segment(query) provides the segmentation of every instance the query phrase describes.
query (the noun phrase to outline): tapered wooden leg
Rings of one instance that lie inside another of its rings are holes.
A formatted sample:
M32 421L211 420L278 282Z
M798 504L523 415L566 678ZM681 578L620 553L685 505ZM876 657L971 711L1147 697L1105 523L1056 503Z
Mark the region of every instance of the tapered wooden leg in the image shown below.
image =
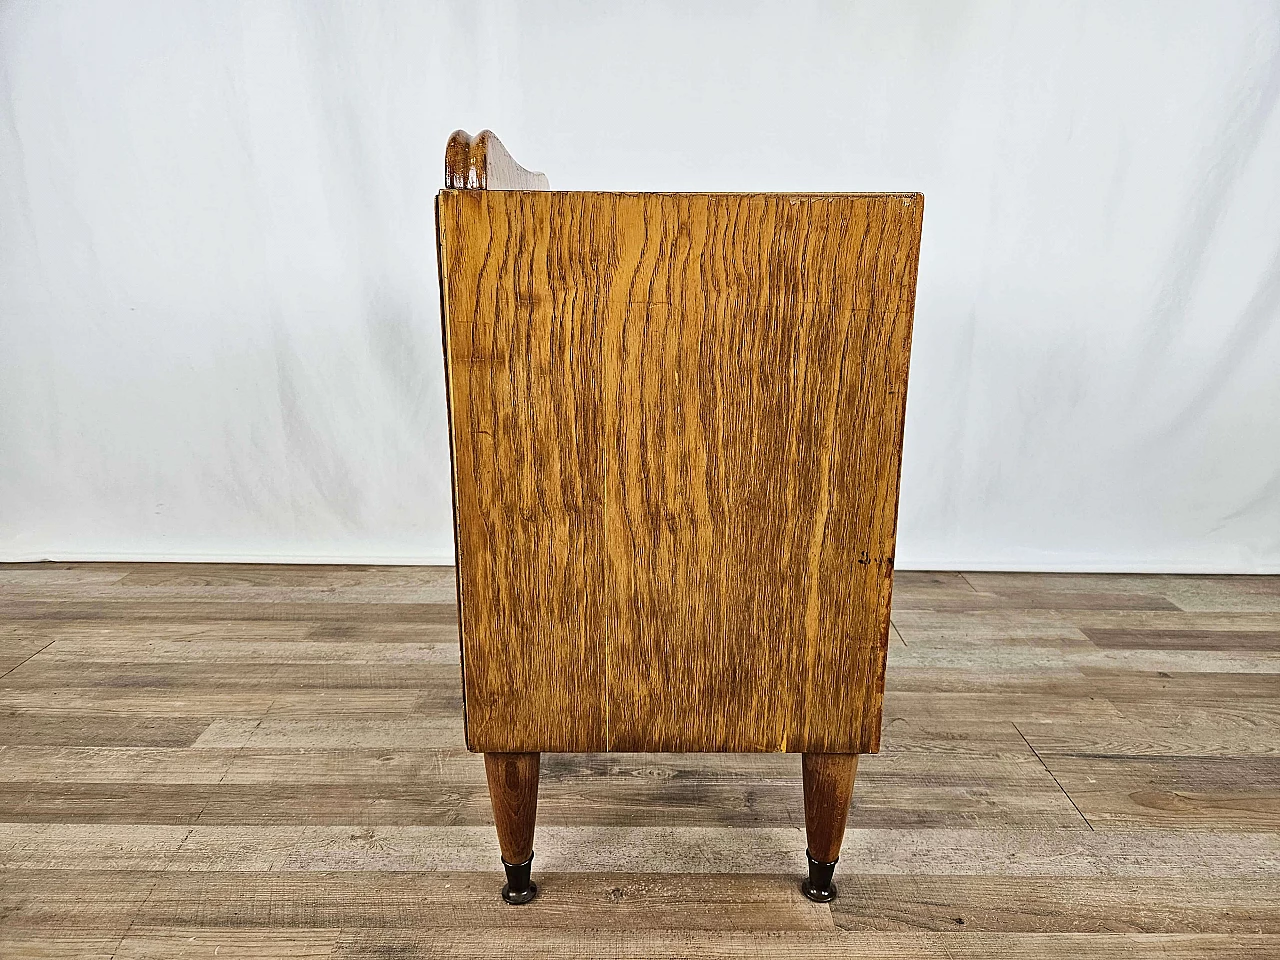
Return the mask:
M837 891L832 878L839 855L858 764L858 754L826 754L804 753L802 759L804 806L808 846L807 853L809 875L801 890L807 898L816 902L828 902L834 899Z
M503 899L512 904L527 904L537 895L537 886L530 878L536 816L540 753L484 753L490 795L507 882L502 889Z

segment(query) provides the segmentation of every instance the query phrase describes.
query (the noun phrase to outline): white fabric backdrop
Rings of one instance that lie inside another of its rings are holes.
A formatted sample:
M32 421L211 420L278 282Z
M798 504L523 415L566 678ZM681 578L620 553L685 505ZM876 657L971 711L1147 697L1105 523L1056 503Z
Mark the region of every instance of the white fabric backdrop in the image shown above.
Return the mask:
M902 567L1280 572L1280 4L1254 2L476 3L119 0L111 3L35 1L0 8L0 559L103 558L446 561L452 551L432 210L447 134L455 127L496 129L518 158L564 189L925 191L927 199L897 556Z

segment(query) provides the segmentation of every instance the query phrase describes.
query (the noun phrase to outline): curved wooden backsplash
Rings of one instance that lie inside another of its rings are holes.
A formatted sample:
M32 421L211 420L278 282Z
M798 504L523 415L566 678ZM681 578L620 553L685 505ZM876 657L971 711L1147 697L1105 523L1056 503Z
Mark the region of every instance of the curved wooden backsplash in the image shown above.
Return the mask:
M451 136L447 144L445 156L445 189L472 190L521 190L548 191L551 187L545 174L529 171L515 161L495 134L489 130L482 131L474 137L462 130L457 130Z

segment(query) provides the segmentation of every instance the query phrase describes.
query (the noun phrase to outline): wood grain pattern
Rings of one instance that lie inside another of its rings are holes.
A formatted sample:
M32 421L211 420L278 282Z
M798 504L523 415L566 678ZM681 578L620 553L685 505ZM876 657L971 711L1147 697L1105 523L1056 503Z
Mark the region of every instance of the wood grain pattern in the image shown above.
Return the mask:
M1249 831L1280 823L1280 758L1181 758L1085 757L1044 754L1043 762L1091 824L1117 827L1170 826L1189 829Z
M281 871L292 872L359 871L494 871L495 863L492 826L310 825L304 812L292 824L168 825L29 823L0 824L4 869L43 870ZM1274 879L1280 875L1280 831L1190 831L1174 828L1026 830L985 823L966 829L847 829L837 878L858 873L942 876L1114 876L1229 879ZM545 872L648 874L771 874L797 876L804 861L799 823L790 827L597 827L576 825L538 828L538 863Z
M854 754L821 754L805 753L802 758L803 794L808 853L818 862L828 864L836 861L839 857L858 766L858 756Z
M440 193L438 213L455 480L468 739L472 749L501 751L704 750L858 753L877 750L891 586L902 425L923 197L900 195L497 193L469 190Z
M473 137L461 129L453 133L447 143L445 157L445 188L460 190L520 190L545 191L550 189L548 179L544 174L527 170L517 163L492 131L486 129Z
M510 864L523 864L532 854L538 801L539 753L485 753L485 765L493 813L503 859Z
M957 960L976 957L985 960L1043 960L1047 957L1068 955L1086 960L1275 960L1276 936L1099 935L1064 936L981 934L966 936L962 943L954 934L858 932L846 931L767 933L652 931L638 935L599 929L584 931L540 930L536 938L513 937L505 931L484 931L483 935L460 937L449 944L449 955L460 960L489 960L497 955L512 960L540 960L548 956L621 960L804 960L816 957L861 958L880 960ZM440 956L438 940L411 928L398 931L349 931L339 941L332 956L336 960L394 957L398 960L433 960Z
M971 934L975 932L1193 934L1203 932L1280 934L1280 884L1269 880L1078 877L1027 877L989 876L933 877L852 874L843 881L847 895L833 905L834 920L841 929L894 931L925 930Z

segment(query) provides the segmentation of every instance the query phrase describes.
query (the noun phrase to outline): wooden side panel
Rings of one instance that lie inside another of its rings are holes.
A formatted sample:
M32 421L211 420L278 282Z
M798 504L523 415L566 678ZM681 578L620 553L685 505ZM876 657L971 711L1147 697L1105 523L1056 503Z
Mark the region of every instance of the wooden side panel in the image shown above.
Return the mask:
M903 412L923 198L918 195L702 195L443 192L438 208L454 454L468 739L472 749L499 751L688 750L870 752L877 748L890 597Z
M438 212L456 512L460 618L468 746L475 750L502 752L577 751L605 746L604 597L603 428L598 384L583 383L582 375L599 367L599 267L562 233L555 288L550 284L550 220L546 206L536 219L533 193L442 192ZM508 751L501 744L538 744Z

